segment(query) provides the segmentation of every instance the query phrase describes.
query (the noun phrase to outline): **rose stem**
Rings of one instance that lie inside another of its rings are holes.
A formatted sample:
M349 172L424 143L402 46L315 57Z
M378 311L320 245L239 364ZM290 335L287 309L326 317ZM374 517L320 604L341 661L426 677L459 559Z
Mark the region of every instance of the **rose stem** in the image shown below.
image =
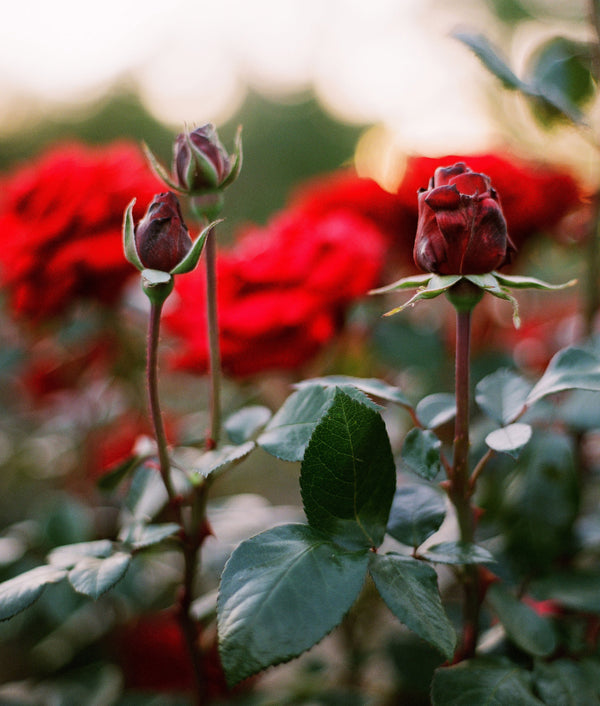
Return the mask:
M455 368L456 412L453 462L450 478L449 496L455 508L460 532L460 539L464 542L472 542L474 535L474 515L470 500L471 496L468 455L469 451L470 358L471 309L466 310L457 310L456 352ZM468 658L474 655L477 640L479 616L479 597L477 569L473 566L465 566L463 578L464 600L463 642L461 650L461 658Z
M190 615L190 608L193 598L193 582L197 570L198 550L205 536L200 535L195 539L190 537L186 530L181 503L175 503L176 497L170 475L171 470L166 436L160 406L158 391L158 348L162 303L152 302L150 310L147 349L147 380L149 395L149 403L158 451L161 476L171 504L177 505L182 533L182 543L184 562L184 579L179 604L178 616L182 633L187 646L195 676L198 705L205 703L206 690L202 660L197 644L195 624Z
M214 227L208 231L205 245L206 273L207 317L209 348L210 398L210 428L205 445L207 450L214 449L217 445L220 433L221 414L220 405L221 371L221 362L218 327L217 295L216 258L216 240Z

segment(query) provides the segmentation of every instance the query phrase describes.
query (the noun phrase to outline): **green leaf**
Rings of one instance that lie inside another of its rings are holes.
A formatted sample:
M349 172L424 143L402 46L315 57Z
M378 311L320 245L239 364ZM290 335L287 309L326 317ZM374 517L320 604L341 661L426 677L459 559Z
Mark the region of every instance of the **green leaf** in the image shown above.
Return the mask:
M569 609L596 614L600 614L600 572L571 569L571 570L551 575L536 581L531 585L531 593L539 600L553 600Z
M41 595L48 584L56 583L64 579L67 574L66 570L53 566L39 566L0 584L0 621L7 620L32 605Z
M113 544L110 540L104 539L61 546L54 549L49 553L47 558L49 563L54 566L65 569L74 567L82 558L89 557L105 558L113 554Z
M147 521L157 515L167 502L168 497L158 469L150 459L142 465L135 473L126 499L126 506L134 518Z
M545 704L556 704L562 706L600 706L600 700L597 689L590 682L589 673L582 665L568 659L561 659L548 663L540 661L536 663L534 671L534 680L536 688Z
M171 537L179 532L181 528L179 524L175 523L165 523L149 525L142 523L133 523L129 526L122 528L119 537L120 540L128 545L134 550L138 550L155 545L167 538Z
M272 416L271 410L267 407L262 405L252 405L243 408L228 417L225 421L223 426L231 441L235 444L241 444L252 439L269 421Z
M543 702L539 701L531 692L531 676L527 671L511 664L493 660L473 659L451 667L441 668L435 671L432 683L432 706L543 706Z
M538 289L551 291L564 289L573 286L577 283L576 279L569 280L568 282L559 284L551 284L541 280L532 277L501 274L497 272L492 273L500 285L515 289Z
M548 395L565 390L574 389L582 389L600 391L600 359L591 352L580 348L573 347L560 350L551 360L542 377L530 392L526 400L528 406Z
M244 542L235 549L226 565L222 575L217 607L219 640L221 659L228 682L234 684L268 667L294 658L318 642L339 623L355 601L364 583L368 562L368 551L348 552L330 541L326 536L306 525L284 525L266 531Z
M515 423L489 433L485 438L485 443L494 451L506 453L516 459L525 445L529 442L532 434L532 429L529 424Z
M455 417L456 411L456 403L454 394L442 393L436 393L426 397L419 402L416 408L416 414L419 421L425 429L434 429L446 423Z
M421 561L394 553L383 554L370 554L369 570L376 586L386 604L394 615L411 630L438 649L448 660L452 657L456 643L456 634L443 608L438 590L437 575L434 569Z
M146 456L133 455L115 466L104 475L97 481L97 487L106 492L112 491L118 487L122 481L126 479L129 474L133 473L147 458Z
M420 555L433 563L438 563L454 565L462 565L484 563L493 563L495 560L489 551L480 546L470 543L459 541L447 541L430 547Z
M127 206L124 214L123 223L123 248L126 259L139 270L141 271L145 268L139 257L135 241L135 229L132 212L136 201L135 197Z
M539 657L549 656L555 651L557 644L556 634L551 621L537 614L534 609L518 600L500 582L491 585L486 595L486 599L502 624L509 638L520 648L529 654Z
M409 546L418 547L439 529L446 515L446 509L444 497L439 491L429 485L421 484L403 485L396 490L388 522L387 533L400 542Z
M248 441L240 445L226 445L210 451L203 453L199 460L194 466L192 473L200 477L205 478L225 469L242 460L252 452L257 444L253 441Z
M504 426L514 421L524 409L526 400L532 388L529 383L516 373L505 368L498 370L482 379L477 385L475 391L475 399L480 408L485 412L495 421Z
M453 32L453 36L467 46L493 75L500 79L505 87L512 90L527 90L526 86L516 75L484 35L460 31Z
M257 440L258 444L266 451L272 455L287 461L300 461L312 434L319 421L332 404L336 388L311 385L298 390L291 395L273 417Z
M379 546L383 540L395 488L396 477L394 460L384 423L379 414L337 389L333 403L314 431L307 447L301 469L300 484L305 513L311 526L329 534L337 542L351 548L367 548Z
M194 242L191 248L186 255L170 272L171 275L176 275L188 273L196 267L204 247L208 234L218 223L222 222L222 219L212 222L203 229Z
M412 289L427 286L433 275L431 272L426 274L418 275L402 278L391 284L370 291L369 294L375 295L376 294L381 294L403 289Z
M385 313L384 316L388 317L400 312L420 300L436 298L449 289L461 279L462 275L433 275L429 277L427 286L419 289L415 295L402 305L391 310Z
M399 388L389 384L384 381L374 378L361 378L343 375L334 375L325 377L308 379L294 386L299 389L307 385L318 384L324 386L329 386L340 387L347 392L347 386L351 386L356 388L366 394L398 404L405 407L412 407L410 402Z
M431 431L418 428L414 428L406 435L401 452L401 456L404 463L413 473L427 480L432 480L439 473L441 465L440 456L441 442L435 434Z
M105 558L87 557L79 561L69 573L69 581L76 591L92 598L97 599L116 584L124 575L133 557L127 552L119 551Z

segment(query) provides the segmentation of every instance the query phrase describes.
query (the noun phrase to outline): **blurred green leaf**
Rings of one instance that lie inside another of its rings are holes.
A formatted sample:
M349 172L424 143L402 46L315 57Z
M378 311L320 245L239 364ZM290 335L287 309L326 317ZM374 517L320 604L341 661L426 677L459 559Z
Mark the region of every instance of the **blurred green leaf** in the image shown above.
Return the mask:
M256 446L255 441L248 441L240 445L225 445L213 450L203 453L193 467L191 473L202 478L206 478L214 474L219 471L222 471L245 458L253 451Z
M325 386L336 386L346 390L347 386L351 386L356 388L365 394L396 403L405 407L411 407L412 405L401 390L397 387L375 378L361 378L345 375L333 375L328 377L312 378L298 383L294 386L300 389L306 385L317 384Z
M448 541L431 546L420 555L426 559L434 563L438 563L454 565L462 565L484 563L492 563L496 561L489 551L478 545L461 541Z
M284 525L266 531L244 542L234 550L222 575L217 607L220 654L228 682L234 684L272 665L287 661L300 654L318 642L339 623L355 601L364 583L368 562L368 551L349 552L330 541L326 535L306 525Z
M416 408L417 417L419 421L425 429L434 429L446 423L455 417L456 411L456 406L455 395L446 393L435 393L426 397L419 402Z
M508 369L500 369L487 376L478 383L475 390L475 399L480 408L498 423L504 426L513 422L524 409L526 399L532 388L530 384L515 372Z
M474 659L453 666L436 670L432 684L432 706L542 706L543 702L538 700L533 694L531 688L531 675L527 671L512 664L494 660Z
M369 558L369 571L380 594L388 607L397 618L411 630L438 649L447 659L451 659L456 645L456 634L443 608L438 590L437 575L434 569L421 561L394 553L371 554Z
M551 360L542 377L530 392L526 400L528 406L548 395L558 392L571 389L580 389L600 391L600 358L592 352L580 348L573 347L560 350Z
M53 566L39 566L0 584L0 620L7 620L32 605L41 595L48 584L56 583L64 579L67 574L66 570Z
M310 525L330 535L337 542L352 549L378 547L383 540L395 488L396 477L394 460L384 423L378 413L338 389L332 404L315 429L307 446L301 468L300 484L304 509Z
M230 439L234 444L241 444L252 439L269 421L272 416L270 409L262 405L251 405L243 408L230 415L224 422L224 428Z
M548 663L540 661L535 663L534 675L535 687L546 704L556 704L562 706L600 706L600 685L597 680L595 684L591 683L589 671L583 666L574 661L566 659L561 659Z
M596 614L600 614L600 571L571 569L567 571L551 574L532 583L530 590L533 596L539 600L553 600L569 609Z
M406 435L401 452L401 455L404 465L417 475L427 480L432 480L439 473L441 466L440 454L441 446L441 442L435 434L431 431L418 428L414 428Z
M549 656L555 651L557 644L557 637L551 621L537 614L534 609L515 598L506 587L499 583L495 583L490 586L486 595L486 599L505 629L508 636L516 645L529 654L539 657Z
M440 491L428 485L422 484L413 484L400 486L395 493L388 522L387 533L400 542L409 546L418 547L427 539L439 529L446 515L446 507L444 497Z
M493 46L485 36L481 34L462 31L453 32L453 36L468 47L480 60L489 71L495 76L500 79L506 88L513 90L527 90L527 86L516 76L505 60Z
M105 558L113 554L114 546L110 540L104 539L61 546L54 549L48 554L48 561L51 565L65 569L74 567L82 558L89 557Z
M531 438L532 432L531 426L527 424L515 423L490 432L485 438L486 445L494 451L506 453L515 459L519 457L521 451Z
M76 591L92 598L97 599L116 584L124 575L132 559L131 553L119 551L105 558L87 557L79 561L69 573L68 577L71 584Z
M131 549L138 550L155 545L172 536L178 533L181 529L180 525L176 523L165 523L149 525L142 523L133 523L128 527L122 528L119 537L120 540L131 547Z

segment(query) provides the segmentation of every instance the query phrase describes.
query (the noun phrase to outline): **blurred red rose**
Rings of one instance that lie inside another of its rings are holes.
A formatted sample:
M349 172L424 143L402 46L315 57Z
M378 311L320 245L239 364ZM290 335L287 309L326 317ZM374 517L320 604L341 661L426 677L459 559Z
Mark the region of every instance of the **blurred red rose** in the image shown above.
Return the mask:
M223 369L232 376L244 376L272 369L294 369L306 362L323 346L329 342L342 325L344 312L349 305L377 283L384 257L385 241L379 230L361 216L344 211L333 211L319 218L295 210L279 214L265 229L256 228L246 232L232 250L220 253L217 265L219 320ZM200 268L192 274L176 279L176 306L165 312L165 325L182 338L182 346L175 360L176 367L204 373L208 362L205 314L204 270Z
M0 262L0 282L7 291L10 305L16 316L38 321L63 313L77 299L86 298L110 305L116 301L132 271L123 254L121 229L124 208L133 197L137 198L136 217L141 218L145 206L162 187L149 168L137 147L127 143L116 143L100 147L90 147L77 143L68 143L52 148L36 160L3 177L0 201L0 230L3 240Z
M389 194L373 180L359 177L350 169L319 177L300 186L291 199L291 206L314 216L322 216L333 209L347 209L370 220L388 236L393 249L389 254L410 269L415 269L412 254L418 219L417 191L428 184L431 176L437 167L446 166L463 161L475 172L483 173L490 178L500 198L510 238L518 249L527 239L540 232L551 231L556 228L565 216L581 205L583 190L580 184L565 170L538 162L522 160L491 153L472 155L446 155L438 157L413 156L408 158L404 174L396 194Z

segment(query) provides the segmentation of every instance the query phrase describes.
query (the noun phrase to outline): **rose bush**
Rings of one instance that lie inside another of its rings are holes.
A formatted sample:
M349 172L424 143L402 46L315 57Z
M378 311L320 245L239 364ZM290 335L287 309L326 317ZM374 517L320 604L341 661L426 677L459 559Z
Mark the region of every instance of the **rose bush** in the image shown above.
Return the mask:
M137 197L135 217L141 217L144 207L161 186L136 146L122 142L99 147L90 147L80 143L63 144L49 150L38 158L4 177L0 199L0 231L2 235L2 253L0 257L0 282L7 293L10 307L16 317L36 322L62 314L77 300L84 299L111 305L119 298L126 280L134 273L123 257L121 228L124 208L133 197Z
M486 175L473 172L461 161L452 166L436 168L428 189L421 189L418 196L419 218L413 253L415 262L422 270L444 275L459 274L481 274L495 270L508 263L515 248L508 236L506 223L497 194Z
M342 324L344 312L350 304L376 284L383 262L386 238L366 219L344 211L332 212L318 219L296 210L279 214L265 229L254 228L242 235L235 247L221 253L217 264L218 294L221 352L224 371L233 376L245 376L271 369L294 369L307 361L323 346L331 340ZM208 363L206 324L204 308L205 294L205 275L199 270L177 281L175 305L165 312L165 324L182 339L174 361L176 367L204 373Z

